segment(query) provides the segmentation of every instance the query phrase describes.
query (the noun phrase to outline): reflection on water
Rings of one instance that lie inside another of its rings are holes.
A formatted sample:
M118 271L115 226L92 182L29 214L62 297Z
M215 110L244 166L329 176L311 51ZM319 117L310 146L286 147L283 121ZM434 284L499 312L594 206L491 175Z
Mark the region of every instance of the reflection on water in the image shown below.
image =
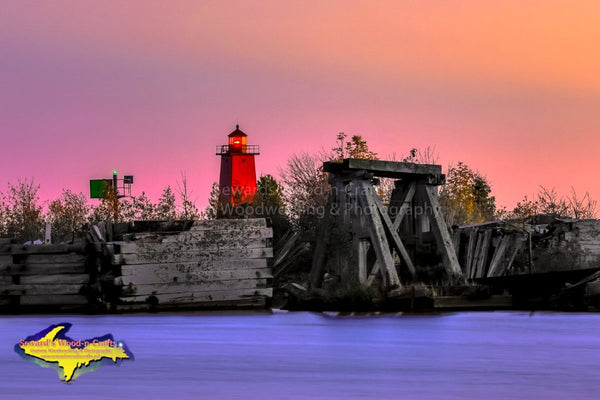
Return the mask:
M491 312L417 316L336 317L310 313L219 315L42 316L0 317L0 399L138 399L464 399L563 399L567 398L596 399L600 382L600 314L529 313ZM135 356L135 361L116 367L106 365L68 385L59 381L56 372L24 361L13 350L14 343L48 326L62 322L74 323L67 335L75 339L111 334L125 341Z

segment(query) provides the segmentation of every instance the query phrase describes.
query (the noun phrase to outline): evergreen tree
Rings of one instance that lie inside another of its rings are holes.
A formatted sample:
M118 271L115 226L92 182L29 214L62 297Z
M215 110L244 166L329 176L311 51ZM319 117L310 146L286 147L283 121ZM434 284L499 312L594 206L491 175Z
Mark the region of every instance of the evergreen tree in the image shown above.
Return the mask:
M155 207L155 218L159 220L168 220L168 221L176 219L177 213L175 204L176 200L175 196L170 186L167 186L163 191L158 203Z

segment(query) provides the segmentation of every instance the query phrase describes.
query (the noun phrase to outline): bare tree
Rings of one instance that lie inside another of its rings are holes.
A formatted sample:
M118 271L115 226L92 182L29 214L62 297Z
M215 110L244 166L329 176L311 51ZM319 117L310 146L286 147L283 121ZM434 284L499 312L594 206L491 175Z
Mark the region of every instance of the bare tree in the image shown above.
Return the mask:
M181 171L181 182L177 182L177 192L181 200L181 212L178 217L185 220L195 220L199 218L200 214L195 204L195 200L191 199L192 192L188 190L187 179L185 172Z
M593 219L596 215L596 211L597 201L592 199L591 198L588 192L587 192L580 198L573 187L571 187L571 192L570 196L566 200L568 207L570 215L574 218L581 219Z
M317 220L322 216L329 191L330 186L327 180L327 175L323 170L322 165L324 161L331 160L331 154L324 152L319 153L321 154L313 155L307 153L295 154L289 158L287 164L280 172L287 211L293 223L302 229L313 230L317 224Z

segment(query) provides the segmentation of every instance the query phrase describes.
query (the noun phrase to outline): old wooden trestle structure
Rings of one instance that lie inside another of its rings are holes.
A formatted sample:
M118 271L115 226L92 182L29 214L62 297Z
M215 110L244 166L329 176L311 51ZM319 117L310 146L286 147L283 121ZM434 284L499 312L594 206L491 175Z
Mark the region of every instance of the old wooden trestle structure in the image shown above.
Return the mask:
M387 292L402 287L401 281L413 281L417 274L414 258L415 245L428 237L432 237L448 277L454 280L462 279L462 273L449 232L440 209L438 198L438 186L446 182L439 165L359 159L345 159L341 162L324 162L323 170L329 173L331 188L320 225L310 279L311 287L318 288L322 286L325 274L336 269L336 259L351 259L351 262L337 262L337 271L342 281L357 280L368 287L377 281L383 290ZM391 178L394 182L394 187L388 204L384 204L377 191L378 178ZM351 232L351 244L345 248L343 241L350 241L344 233ZM340 246L340 231L342 237Z

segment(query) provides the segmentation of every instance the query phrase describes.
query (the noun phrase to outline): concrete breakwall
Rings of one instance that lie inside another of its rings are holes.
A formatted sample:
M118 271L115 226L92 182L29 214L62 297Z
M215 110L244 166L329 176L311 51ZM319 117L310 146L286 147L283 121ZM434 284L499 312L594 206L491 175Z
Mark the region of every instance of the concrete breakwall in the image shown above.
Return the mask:
M0 312L86 311L99 312L144 311L190 309L221 309L266 308L272 296L272 275L269 261L272 256L272 230L263 219L241 219L236 220L188 221L139 221L127 224L102 223L79 233L72 243L48 245L21 245L4 238L0 244Z

